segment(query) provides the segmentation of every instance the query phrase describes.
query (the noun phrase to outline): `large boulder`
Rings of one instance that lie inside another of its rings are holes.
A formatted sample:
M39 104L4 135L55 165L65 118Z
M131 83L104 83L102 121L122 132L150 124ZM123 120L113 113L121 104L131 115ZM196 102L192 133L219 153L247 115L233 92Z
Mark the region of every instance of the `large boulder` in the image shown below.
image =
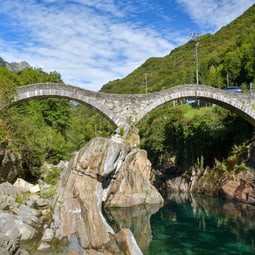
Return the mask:
M21 192L25 192L36 193L40 192L40 189L39 184L34 185L26 181L21 178L17 178L17 179L13 185Z
M145 151L130 147L130 145L115 137L114 139L96 138L92 140L83 148L78 152L68 166L62 173L59 190L59 194L54 213L54 224L51 226L56 229L56 237L61 238L66 237L71 241L74 234L76 236L80 246L88 252L89 249L101 249L107 247L108 251L117 245L121 251L124 246L128 247L128 251L117 254L142 254L137 252L138 247L134 241L132 233L126 230L120 230L119 234L115 236L115 231L107 223L101 211L103 203L110 206L116 205L124 207L140 204L153 203L163 203L162 197L150 183L150 164Z
M10 208L15 206L15 204L16 198L19 193L17 189L14 186L7 182L5 182L0 184L0 210L6 210Z

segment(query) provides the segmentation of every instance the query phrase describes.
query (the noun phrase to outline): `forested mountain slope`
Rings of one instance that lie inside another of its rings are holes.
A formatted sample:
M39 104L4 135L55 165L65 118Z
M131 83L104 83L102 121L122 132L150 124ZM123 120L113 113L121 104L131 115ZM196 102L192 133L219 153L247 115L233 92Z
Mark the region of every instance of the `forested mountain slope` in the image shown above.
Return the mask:
M199 62L199 83L221 88L226 86L228 76L229 85L241 85L246 88L250 82L254 81L255 73L255 4L245 12L245 13L213 35L209 34L199 36L198 54ZM145 73L148 73L148 92L158 91L164 89L177 85L184 84L195 83L195 62L194 41L190 40L185 44L171 51L170 54L164 57L153 57L149 59L125 78L109 82L102 87L101 91L115 93L145 93Z

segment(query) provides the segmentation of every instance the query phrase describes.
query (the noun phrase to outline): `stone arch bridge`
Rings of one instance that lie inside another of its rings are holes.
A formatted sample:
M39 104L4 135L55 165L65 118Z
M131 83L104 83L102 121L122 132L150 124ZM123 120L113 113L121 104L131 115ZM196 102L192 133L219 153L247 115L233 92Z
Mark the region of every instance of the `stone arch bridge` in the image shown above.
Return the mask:
M95 92L69 85L53 83L39 83L16 88L18 89L11 104L17 103L35 98L44 98L55 97L64 98L88 105L96 109L104 115L118 127L120 127L131 123L135 124L141 120L144 116L154 109L159 107L165 103L183 98L193 98L202 100L219 105L236 113L255 127L255 111L254 107L255 103L255 97L251 94L234 93L219 89L203 85L192 85L194 84L176 86L168 89L153 93L145 94L115 94Z

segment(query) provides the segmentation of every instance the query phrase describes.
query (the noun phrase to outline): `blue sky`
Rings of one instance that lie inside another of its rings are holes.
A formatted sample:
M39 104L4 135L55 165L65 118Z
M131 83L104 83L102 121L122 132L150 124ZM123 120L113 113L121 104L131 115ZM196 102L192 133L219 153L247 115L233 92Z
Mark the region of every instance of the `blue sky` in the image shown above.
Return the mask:
M28 0L0 0L0 56L8 62L15 62L26 61L34 67L41 68L47 72L56 71L60 73L65 83L82 87L91 90L98 91L107 81L123 78L143 63L147 58L165 56L176 47L185 43L191 38L191 33L203 34L208 33L214 33L222 27L238 17L253 4L255 0L156 0L152 1L148 0Z

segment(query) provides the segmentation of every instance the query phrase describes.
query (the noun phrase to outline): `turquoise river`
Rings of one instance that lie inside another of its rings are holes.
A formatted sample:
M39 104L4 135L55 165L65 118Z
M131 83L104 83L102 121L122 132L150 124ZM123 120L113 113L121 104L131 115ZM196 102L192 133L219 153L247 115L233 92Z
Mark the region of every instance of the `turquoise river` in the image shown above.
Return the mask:
M133 232L139 245L142 249L144 255L212 255L242 255L255 254L255 207L230 201L225 201L215 198L200 196L183 195L173 195L168 199L163 207L159 208L155 206L145 206L123 209L115 209L107 213L111 219L111 223L115 223L122 227L129 227Z
M144 205L127 208L112 208L104 211L105 216L110 224L116 232L121 228L130 228L135 236L136 240L144 255L243 255L248 255L255 254L255 206L232 202L204 196L196 196L184 194L172 195L168 198L163 206L155 205ZM62 245L57 245L49 251L40 252L36 251L29 253L35 255L53 255L65 254L69 249L63 242ZM34 246L30 243L30 249Z

